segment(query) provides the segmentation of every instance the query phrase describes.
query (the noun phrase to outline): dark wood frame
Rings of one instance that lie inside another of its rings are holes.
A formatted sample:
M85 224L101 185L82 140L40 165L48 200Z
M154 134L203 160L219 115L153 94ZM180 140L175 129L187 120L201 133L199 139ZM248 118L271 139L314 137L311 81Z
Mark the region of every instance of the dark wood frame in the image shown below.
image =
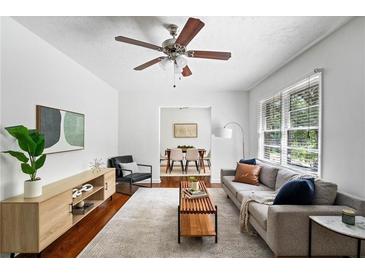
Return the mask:
M63 151L51 152L43 153L46 154L52 154L66 152L72 151L83 150L85 149L85 123L86 119L85 118L85 114L80 113L63 109L52 107L41 105L36 105L36 128L40 133L40 123L41 119L40 110L42 108L48 108L57 110L62 111L68 112L76 114L83 116L84 122L84 126L83 130L84 134L83 136L84 142L83 148L68 150Z
M174 138L198 138L198 124L196 123L175 123L173 124ZM184 137L180 137L176 136L176 126L183 126L183 125L187 126L188 125L193 126L191 125L195 126L196 130L196 132L195 136Z

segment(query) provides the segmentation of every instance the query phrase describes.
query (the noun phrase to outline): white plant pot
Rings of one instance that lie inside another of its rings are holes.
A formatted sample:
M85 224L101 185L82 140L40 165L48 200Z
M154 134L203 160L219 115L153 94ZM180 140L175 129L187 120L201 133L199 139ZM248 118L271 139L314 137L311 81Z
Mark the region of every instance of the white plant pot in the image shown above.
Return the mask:
M38 180L34 181L25 181L24 184L24 198L31 198L38 197L42 195L42 180Z

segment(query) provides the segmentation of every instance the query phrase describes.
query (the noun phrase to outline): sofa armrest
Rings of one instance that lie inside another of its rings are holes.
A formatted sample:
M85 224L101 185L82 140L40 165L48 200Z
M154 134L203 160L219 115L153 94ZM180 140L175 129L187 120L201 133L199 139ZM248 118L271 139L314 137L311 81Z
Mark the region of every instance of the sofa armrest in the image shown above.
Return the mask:
M340 192L337 192L335 203L337 205L341 205L350 207L356 210L356 215L358 215L365 216L365 199L362 199L349 194L344 193Z
M221 181L222 183L223 179L223 176L235 176L235 174L236 170L234 169L221 169L220 173Z
M346 206L330 205L274 205L269 207L268 211L267 230L267 240L269 245L277 257L278 256L307 256L308 252L309 222L309 216L316 215L341 215L342 209L347 208Z

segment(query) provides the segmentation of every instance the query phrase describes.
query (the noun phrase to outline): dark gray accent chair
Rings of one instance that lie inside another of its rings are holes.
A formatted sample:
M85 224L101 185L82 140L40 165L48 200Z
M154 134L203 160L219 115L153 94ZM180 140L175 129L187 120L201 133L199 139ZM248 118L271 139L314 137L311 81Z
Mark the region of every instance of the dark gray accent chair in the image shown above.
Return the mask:
M119 192L117 188L117 192L129 195L133 194L132 193L132 185L135 185L141 187L148 187L145 185L137 184L137 183L145 180L150 179L150 186L152 189L152 165L142 164L136 164L139 166L149 168L149 172L146 172L132 173L132 170L122 169L119 164L122 163L129 163L133 162L133 156L131 155L127 155L123 156L119 156L111 158L108 161L108 167L111 167L116 169L116 180L117 184L120 183L129 183L129 188L130 192L129 193ZM131 173L129 174L124 176L122 171L128 171Z

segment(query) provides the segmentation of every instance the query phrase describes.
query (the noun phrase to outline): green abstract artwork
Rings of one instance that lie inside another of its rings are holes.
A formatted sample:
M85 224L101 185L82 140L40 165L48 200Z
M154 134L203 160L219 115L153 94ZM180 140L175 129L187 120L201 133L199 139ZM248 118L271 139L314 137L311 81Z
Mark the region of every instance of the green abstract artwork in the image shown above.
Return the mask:
M64 118L64 132L65 138L68 143L73 146L79 146L83 147L84 145L84 116L78 113L66 112Z
M45 153L52 153L61 152L84 149L85 122L85 118L84 114L64 110L37 105L37 128L45 137Z

